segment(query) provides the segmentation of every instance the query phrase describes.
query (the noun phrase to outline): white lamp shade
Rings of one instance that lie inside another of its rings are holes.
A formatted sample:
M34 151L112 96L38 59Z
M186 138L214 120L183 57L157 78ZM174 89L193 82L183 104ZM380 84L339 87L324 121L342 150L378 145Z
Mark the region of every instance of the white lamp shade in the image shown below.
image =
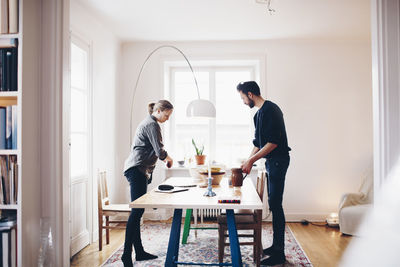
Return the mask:
M216 116L216 110L214 106L210 101L202 99L198 99L191 101L188 106L186 111L188 117L202 117L215 118Z

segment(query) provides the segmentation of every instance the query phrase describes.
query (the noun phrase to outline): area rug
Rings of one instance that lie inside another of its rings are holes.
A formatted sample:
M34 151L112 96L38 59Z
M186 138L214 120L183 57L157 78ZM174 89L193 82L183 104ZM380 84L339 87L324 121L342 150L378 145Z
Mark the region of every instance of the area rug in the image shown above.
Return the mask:
M179 257L179 261L186 262L218 263L218 235L217 230L198 230L196 238L192 229L188 238L188 243L184 245L180 244ZM141 226L142 232L142 240L145 250L153 254L158 255L157 259L149 261L138 262L134 262L134 266L139 267L159 267L164 266L167 250L168 243L171 224L159 223L147 223ZM309 260L288 226L286 226L285 245L286 262L283 266L313 266ZM123 252L123 246L122 246L110 256L101 267L124 267L120 259ZM241 251L243 266L251 267L255 266L253 259L253 246L240 246ZM270 246L272 242L272 228L271 224L263 224L262 241L264 248ZM226 246L224 262L230 262L230 249ZM134 252L132 256L134 260ZM240 239L243 241L246 239Z

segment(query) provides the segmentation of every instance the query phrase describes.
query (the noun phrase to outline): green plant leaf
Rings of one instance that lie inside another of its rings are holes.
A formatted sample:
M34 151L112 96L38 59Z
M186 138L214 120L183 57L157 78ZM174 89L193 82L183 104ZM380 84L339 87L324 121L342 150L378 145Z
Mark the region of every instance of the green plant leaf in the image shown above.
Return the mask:
M202 155L204 150L204 145L203 145L198 155Z
M196 153L196 155L202 155L204 149L204 145L203 145L201 150L199 149L198 148L193 138L192 139L192 143L195 149Z

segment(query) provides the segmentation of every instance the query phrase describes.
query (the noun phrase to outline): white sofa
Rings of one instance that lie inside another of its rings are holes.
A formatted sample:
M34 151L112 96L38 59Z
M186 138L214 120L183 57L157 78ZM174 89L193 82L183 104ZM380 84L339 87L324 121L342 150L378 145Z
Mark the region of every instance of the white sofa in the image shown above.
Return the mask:
M345 234L352 235L357 235L358 226L360 225L364 217L373 206L373 171L369 170L365 176L362 183L358 193L348 193L343 195L339 207L339 223L340 231Z

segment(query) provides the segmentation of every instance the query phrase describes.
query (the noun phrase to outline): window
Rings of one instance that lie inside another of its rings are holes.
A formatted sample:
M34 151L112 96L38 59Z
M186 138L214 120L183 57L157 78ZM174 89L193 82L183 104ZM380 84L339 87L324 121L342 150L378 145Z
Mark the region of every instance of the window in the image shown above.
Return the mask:
M255 62L245 65L243 63L224 65L215 61L214 65L194 67L195 74L198 82L201 98L209 100L215 104L216 110L216 119L210 119L190 118L186 117L186 108L191 100L197 99L197 92L192 74L187 66L181 65L175 66L171 63L166 69L166 77L169 82L166 91L175 108L169 123L166 124L166 138L165 142L175 160L186 159L194 156L194 149L191 143L192 137L200 146L205 145L204 153L209 159L229 166L238 165L240 161L247 158L253 146L252 141L254 135L253 116L255 111L244 105L236 89L237 83L247 80L255 80L255 74L258 64Z

